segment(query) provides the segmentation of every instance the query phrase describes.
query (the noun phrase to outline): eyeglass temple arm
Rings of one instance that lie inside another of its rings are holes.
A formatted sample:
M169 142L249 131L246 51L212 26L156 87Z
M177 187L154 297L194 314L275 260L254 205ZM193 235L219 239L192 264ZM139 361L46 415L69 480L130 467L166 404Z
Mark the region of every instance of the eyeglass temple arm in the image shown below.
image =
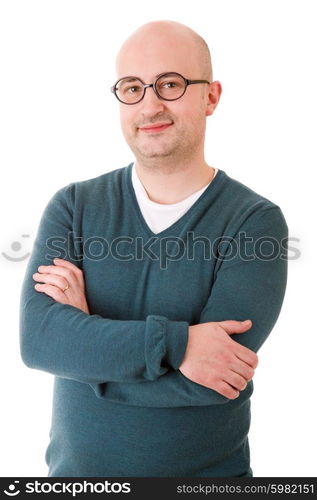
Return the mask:
M212 83L206 80L190 80L186 79L186 81L188 85L192 84L201 83L207 83L209 84Z

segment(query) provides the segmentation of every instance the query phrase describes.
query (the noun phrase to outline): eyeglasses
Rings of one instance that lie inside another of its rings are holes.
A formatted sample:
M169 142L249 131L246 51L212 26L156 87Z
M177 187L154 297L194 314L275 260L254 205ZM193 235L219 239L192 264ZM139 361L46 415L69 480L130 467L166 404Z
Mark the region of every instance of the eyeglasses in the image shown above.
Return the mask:
M158 98L168 101L173 101L182 97L187 89L188 85L201 83L205 83L209 84L210 82L206 80L189 80L185 78L180 74L175 72L169 72L158 75L158 76L154 83L146 84L139 78L134 76L129 76L119 79L111 88L111 90L119 101L125 104L131 105L140 102L144 97L147 88L152 87Z

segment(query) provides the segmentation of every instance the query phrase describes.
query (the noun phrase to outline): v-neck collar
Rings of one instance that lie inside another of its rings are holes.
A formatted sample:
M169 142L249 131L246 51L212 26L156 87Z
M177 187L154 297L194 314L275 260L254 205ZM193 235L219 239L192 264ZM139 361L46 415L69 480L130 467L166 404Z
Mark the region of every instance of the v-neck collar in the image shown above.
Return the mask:
M163 230L155 234L148 225L143 215L139 205L133 185L132 180L132 169L134 162L131 162L126 168L126 182L128 194L129 195L137 217L141 226L148 235L158 237L164 236L168 232L174 231L179 225L186 223L187 220L197 208L205 199L208 199L210 192L215 190L217 186L221 184L224 179L226 175L225 171L224 171L219 168L217 174L208 186L198 198L186 212L179 219L169 226Z

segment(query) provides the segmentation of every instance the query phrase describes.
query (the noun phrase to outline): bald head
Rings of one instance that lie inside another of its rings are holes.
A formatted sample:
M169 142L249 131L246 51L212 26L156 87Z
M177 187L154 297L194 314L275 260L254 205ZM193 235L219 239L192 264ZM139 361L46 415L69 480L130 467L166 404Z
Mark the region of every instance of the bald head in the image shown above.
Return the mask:
M127 60L131 62L131 71L133 75L133 66L134 54L144 54L144 63L155 58L159 60L164 58L164 54L169 54L169 62L173 53L177 65L177 59L184 59L191 56L199 74L184 76L205 79L211 82L213 77L212 72L212 66L210 52L207 44L203 38L197 33L186 25L173 21L166 21L155 21L144 24L135 31L130 36L123 44L117 56L116 63L117 74L121 77L121 68L126 67ZM163 71L177 71L176 66L168 68L164 68Z

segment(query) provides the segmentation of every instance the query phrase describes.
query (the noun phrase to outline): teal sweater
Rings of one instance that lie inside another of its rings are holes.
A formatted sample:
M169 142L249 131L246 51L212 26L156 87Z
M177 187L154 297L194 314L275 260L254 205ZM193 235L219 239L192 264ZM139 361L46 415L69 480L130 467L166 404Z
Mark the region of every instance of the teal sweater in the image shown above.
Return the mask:
M217 477L252 476L248 438L250 422L250 397L253 391L252 380L236 400L230 400L216 392L190 380L178 370L186 350L189 325L213 321L251 319L254 325L245 333L230 337L255 351L263 344L277 320L283 301L287 278L287 225L281 210L277 205L226 174L221 168L213 181L186 213L171 226L157 234L152 233L142 215L132 186L130 165L88 180L71 183L55 192L44 210L22 286L20 304L20 346L23 362L29 367L55 375L50 439L45 456L49 476L91 477L126 476L153 477L168 476ZM83 270L90 316L73 306L59 303L45 294L35 290L32 276L40 265L52 264L55 257L69 260Z

